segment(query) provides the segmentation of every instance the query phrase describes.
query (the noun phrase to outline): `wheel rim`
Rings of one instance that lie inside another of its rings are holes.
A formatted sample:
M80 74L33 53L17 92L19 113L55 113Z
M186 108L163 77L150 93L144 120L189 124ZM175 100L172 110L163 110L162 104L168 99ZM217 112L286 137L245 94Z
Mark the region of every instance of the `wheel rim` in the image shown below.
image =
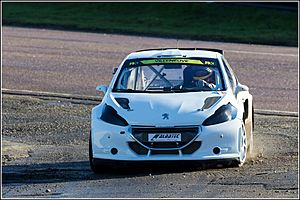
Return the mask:
M241 138L240 147L241 148L240 151L241 149L240 156L240 164L242 164L246 161L247 149L247 139L246 132L244 126L242 128Z

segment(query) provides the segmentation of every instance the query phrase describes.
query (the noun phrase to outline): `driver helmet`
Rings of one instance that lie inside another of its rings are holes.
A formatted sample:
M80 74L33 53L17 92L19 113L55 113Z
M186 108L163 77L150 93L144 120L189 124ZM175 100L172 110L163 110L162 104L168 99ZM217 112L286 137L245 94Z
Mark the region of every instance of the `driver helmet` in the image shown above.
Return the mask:
M193 79L197 81L208 80L211 76L212 78L213 70L207 67L203 68L201 68L194 73L193 78Z

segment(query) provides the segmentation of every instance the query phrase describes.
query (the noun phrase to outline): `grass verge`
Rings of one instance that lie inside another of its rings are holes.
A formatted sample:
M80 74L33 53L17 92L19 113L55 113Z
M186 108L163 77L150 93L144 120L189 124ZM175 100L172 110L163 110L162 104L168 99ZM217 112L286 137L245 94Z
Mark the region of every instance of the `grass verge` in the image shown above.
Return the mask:
M298 46L298 20L297 11L292 11L250 6L246 6L235 3L177 3L173 2L165 3L122 3L118 2L106 3L73 3L19 3L11 3L7 2L3 4L3 25L11 25L65 29L95 32L118 33L188 39L247 43Z

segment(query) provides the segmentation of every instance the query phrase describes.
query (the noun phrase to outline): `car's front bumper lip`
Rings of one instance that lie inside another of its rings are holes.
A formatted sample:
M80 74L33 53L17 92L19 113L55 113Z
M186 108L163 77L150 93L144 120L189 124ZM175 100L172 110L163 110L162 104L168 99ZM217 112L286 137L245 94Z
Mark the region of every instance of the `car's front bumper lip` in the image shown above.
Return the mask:
M133 161L163 161L167 160L171 161L180 160L213 160L232 159L238 159L239 155L238 153L230 153L232 154L227 154L211 156L201 156L181 155L161 155L147 156L143 156L139 155L138 157L128 156L128 155L112 157L111 155L105 154L94 154L94 158L104 159L111 160Z
M238 158L240 154L239 147L239 133L242 126L241 120L236 119L220 124L209 126L199 126L199 132L192 142L197 141L201 141L201 147L192 154L183 154L179 152L178 154L158 154L152 155L150 152L145 155L139 155L130 148L128 144L130 142L137 142L131 133L131 126L123 127L112 125L97 119L97 123L92 123L92 136L93 156L94 158L114 160L136 161L167 160L206 160L229 159L234 159ZM220 148L220 153L218 154L213 153L213 148ZM119 152L116 154L112 154L110 150L115 147ZM171 149L170 150L175 150L179 148ZM150 149L150 151L155 149Z

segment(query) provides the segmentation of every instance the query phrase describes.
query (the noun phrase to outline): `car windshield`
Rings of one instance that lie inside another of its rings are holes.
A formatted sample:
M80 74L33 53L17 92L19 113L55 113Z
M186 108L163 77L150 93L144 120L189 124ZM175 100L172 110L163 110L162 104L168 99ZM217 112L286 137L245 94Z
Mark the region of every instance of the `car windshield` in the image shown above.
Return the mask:
M113 90L115 92L184 92L207 91L219 91L224 89L222 78L219 68L219 63L217 59L207 58L165 58L163 59L145 59L127 60L124 64L120 73L119 74Z

